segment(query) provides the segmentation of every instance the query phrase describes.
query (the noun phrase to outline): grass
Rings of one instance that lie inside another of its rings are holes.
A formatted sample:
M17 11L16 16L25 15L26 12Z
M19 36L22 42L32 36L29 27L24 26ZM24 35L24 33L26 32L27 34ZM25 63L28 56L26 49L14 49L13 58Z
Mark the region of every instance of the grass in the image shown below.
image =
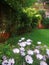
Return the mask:
M24 35L16 36L11 38L6 42L9 44L17 44L18 40L22 37L25 37L27 40L29 38L34 41L32 42L35 44L38 42L36 41L40 41L44 44L48 45L49 47L49 29L35 29L33 30L31 31L33 32L22 34Z
M15 60L18 60L19 59L19 62L16 63L22 62L20 61L21 58L20 57L19 55L15 55L13 53L12 50L14 48L17 47L18 48L19 46L17 44L19 39L22 37L25 37L26 39L30 38L31 40L33 40L33 43L31 43L36 45L37 44L37 41L41 41L42 42L42 44L46 44L49 47L49 29L33 29L32 32L29 33L25 33L25 34L19 36L16 35L16 36L9 38L6 42L3 43L3 44L0 44L0 63L1 63L1 59L3 55L6 55L9 59L10 57L14 57L15 58ZM18 65L20 65L20 64L18 64ZM19 58L20 58L20 59ZM17 64L16 64L17 65Z

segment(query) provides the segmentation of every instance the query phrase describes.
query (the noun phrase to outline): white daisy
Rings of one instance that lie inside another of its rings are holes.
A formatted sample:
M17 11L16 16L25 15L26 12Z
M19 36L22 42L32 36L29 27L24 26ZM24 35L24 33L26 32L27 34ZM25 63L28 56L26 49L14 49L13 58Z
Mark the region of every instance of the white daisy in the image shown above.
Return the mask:
M19 40L19 43L23 41L21 40Z
M32 40L30 39L28 39L27 42L32 42Z
M19 46L24 47L26 46L26 42L23 42L19 43Z
M25 52L20 52L21 56L25 56L26 55Z
M31 50L28 50L27 53L29 55L33 55L35 53Z
M26 57L25 55L25 59L28 64L32 64L33 62L33 60L31 56L27 55Z
M13 64L12 65L15 63L15 62L13 58L10 58L8 64L9 65Z
M49 57L49 49L46 49L46 53Z
M46 61L46 56L44 55L42 60L45 61Z
M13 51L15 53L19 53L19 49L18 48L14 48Z
M36 58L40 60L43 59L43 55L39 54L38 55L37 53Z
M44 61L40 61L40 65L49 65Z
M40 45L42 43L39 41L36 43Z
M20 49L20 53L22 51L26 51L25 50L22 46Z
M2 63L2 65L8 65L8 61L6 60L5 59Z
M31 42L26 42L26 45L31 45Z
M40 52L37 48L36 50L35 48L34 53L39 54Z
M22 41L26 39L24 38L23 36L21 39Z
M2 57L3 60L7 60L7 57L5 56Z

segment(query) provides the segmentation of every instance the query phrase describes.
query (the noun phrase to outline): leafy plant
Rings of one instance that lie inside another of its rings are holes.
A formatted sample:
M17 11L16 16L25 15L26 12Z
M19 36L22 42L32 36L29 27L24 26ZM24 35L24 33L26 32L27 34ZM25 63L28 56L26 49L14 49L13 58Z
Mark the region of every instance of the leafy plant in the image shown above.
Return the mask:
M45 28L49 28L49 18L44 18L42 23L43 23L44 26L45 24Z

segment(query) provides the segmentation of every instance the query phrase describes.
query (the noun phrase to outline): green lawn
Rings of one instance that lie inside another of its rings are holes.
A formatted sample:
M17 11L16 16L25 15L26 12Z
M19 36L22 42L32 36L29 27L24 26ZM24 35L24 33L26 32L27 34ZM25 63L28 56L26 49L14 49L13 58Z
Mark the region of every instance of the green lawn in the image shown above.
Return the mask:
M17 44L18 40L22 37L25 37L27 40L29 38L34 41L33 42L35 45L37 41L41 41L43 44L47 44L49 47L49 29L35 29L33 30L31 31L33 32L22 34L24 35L16 36L14 37L9 39L7 42L11 44Z
M14 55L11 50L12 50L12 48L17 47L18 48L19 46L17 45L18 40L22 37L25 37L27 39L30 38L31 40L33 40L33 43L31 43L36 45L37 44L37 41L41 41L42 42L42 44L46 44L49 47L49 29L33 29L32 32L29 33L25 33L26 34L20 35L20 36L15 36L15 37L10 38L5 42L6 43L0 44L0 62L1 62L1 58L3 55L7 55L7 57L15 57L16 58L16 56L17 56L17 61L20 58L17 55L14 56ZM17 64L20 65L20 64ZM19 62L18 63L19 63Z
M24 37L32 39L34 44L36 44L37 41L41 41L43 43L48 45L49 47L49 29L36 29L34 30L30 33L24 35L21 37L25 36Z

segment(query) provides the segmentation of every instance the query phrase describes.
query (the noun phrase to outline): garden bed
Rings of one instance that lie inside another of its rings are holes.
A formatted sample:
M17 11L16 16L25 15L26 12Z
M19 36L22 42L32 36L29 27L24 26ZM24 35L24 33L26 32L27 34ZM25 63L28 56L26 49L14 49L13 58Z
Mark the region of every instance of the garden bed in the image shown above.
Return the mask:
M32 49L33 51L36 45L37 47L37 42L39 41L43 44L40 46L44 47L42 46L47 45L47 48L49 48L49 29L33 29L33 31L29 33L27 33L23 35L12 37L7 40L4 44L0 44L0 65L2 63L2 59L1 58L5 55L9 61L10 58L13 58L15 61L15 65L22 65L22 58L19 54L15 54L13 53L13 49L18 48L19 48L18 42L20 38L21 40L21 37L25 37L27 39L25 40L30 39L32 40L32 45L31 46L27 46L26 50L27 49ZM35 64L39 65L38 61L39 63L39 60L35 59L37 57L33 57L35 61L34 60L33 65L37 65ZM44 49L43 47L41 51L43 51L42 54L45 52L43 50L47 49L46 48ZM47 60L47 62L48 62L48 61Z

